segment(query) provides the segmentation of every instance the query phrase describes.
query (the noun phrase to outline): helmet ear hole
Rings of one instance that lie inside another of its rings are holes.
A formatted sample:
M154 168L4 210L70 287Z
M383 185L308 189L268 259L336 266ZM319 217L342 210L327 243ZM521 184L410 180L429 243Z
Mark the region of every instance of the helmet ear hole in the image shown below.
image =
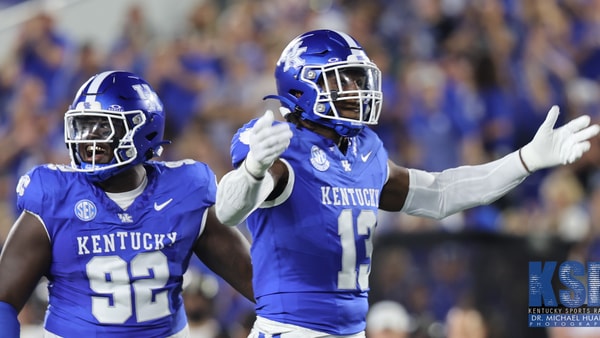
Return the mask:
M151 141L156 137L158 133L156 132L152 132L147 135L146 134L146 139L149 141Z
M300 98L303 94L303 92L299 90L298 90L293 89L288 92L293 96L297 98Z

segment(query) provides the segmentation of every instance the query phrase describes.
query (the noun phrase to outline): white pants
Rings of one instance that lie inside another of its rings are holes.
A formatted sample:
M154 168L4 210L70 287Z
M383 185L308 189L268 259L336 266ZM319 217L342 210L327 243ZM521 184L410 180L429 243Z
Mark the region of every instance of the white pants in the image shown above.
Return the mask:
M270 320L259 316L256 320L248 338L365 338L365 333L361 332L351 335L341 336L331 335L327 333L317 331L290 324L286 324Z

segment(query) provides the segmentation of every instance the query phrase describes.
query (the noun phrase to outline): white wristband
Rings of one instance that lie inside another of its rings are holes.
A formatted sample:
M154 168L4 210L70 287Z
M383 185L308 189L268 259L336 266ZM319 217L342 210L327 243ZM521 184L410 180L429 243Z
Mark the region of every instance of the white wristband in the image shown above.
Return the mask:
M252 152L251 150L247 155L242 165L247 172L249 174L254 178L257 180L262 180L262 179L265 175L265 173L269 167L265 167L261 165L258 161L256 161Z

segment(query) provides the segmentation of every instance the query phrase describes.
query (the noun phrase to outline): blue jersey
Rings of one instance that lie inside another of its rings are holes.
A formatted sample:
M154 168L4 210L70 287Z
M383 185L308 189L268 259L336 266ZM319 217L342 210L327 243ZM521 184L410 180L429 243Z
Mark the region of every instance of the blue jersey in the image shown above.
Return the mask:
M365 329L365 320L368 307L368 278L370 271L373 232L375 228L381 190L387 179L388 171L387 163L388 155L377 135L367 127L357 136L350 139L347 153L343 155L333 141L306 129L299 129L291 125L294 134L289 146L280 158L286 163L290 172L287 188L276 200L266 202L246 220L252 236L253 283L257 302L256 309L257 315L273 320L338 335L354 334ZM255 119L238 131L232 141L232 158L234 166L238 166L248 153L247 131L254 124Z
M183 275L187 268L196 241L203 229L206 210L215 203L216 181L214 173L203 163L186 160L177 162L150 162L145 165L148 178L147 187L126 210L122 209L99 188L88 181L84 173L73 172L68 167L52 165L36 167L23 177L19 186L18 208L39 216L47 231L52 247L52 264L48 275L49 302L44 326L46 330L63 337L166 337L182 330L187 322L181 296Z

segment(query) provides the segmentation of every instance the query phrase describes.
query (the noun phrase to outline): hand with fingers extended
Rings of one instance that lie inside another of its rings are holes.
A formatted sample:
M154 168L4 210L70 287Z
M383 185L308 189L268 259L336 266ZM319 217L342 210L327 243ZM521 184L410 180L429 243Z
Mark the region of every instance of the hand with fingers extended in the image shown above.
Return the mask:
M526 168L530 172L562 164L569 164L574 162L590 149L590 143L589 139L597 135L600 131L600 126L596 124L590 125L591 119L587 114L574 119L559 128L553 129L559 114L559 107L555 105L549 111L545 120L539 128L532 141L523 147L520 151L521 159Z
M274 116L272 110L267 110L263 116L256 122L250 132L249 143L250 150L244 163L245 167L249 174L258 179L264 177L265 173L279 156L283 153L288 146L293 135L287 123L274 123Z

